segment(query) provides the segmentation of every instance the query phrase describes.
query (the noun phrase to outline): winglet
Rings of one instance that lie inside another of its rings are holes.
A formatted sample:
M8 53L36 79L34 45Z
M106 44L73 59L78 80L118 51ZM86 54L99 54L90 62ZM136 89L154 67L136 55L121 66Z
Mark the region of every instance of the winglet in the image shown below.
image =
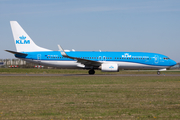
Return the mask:
M60 51L62 56L66 57L67 55L64 50L60 45L58 45L59 51Z

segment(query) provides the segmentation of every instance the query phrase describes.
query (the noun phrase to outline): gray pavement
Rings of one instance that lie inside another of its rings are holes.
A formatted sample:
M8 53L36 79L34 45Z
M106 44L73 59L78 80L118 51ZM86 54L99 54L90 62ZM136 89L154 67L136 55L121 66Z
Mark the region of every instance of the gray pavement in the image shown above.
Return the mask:
M93 75L85 74L0 74L0 76L180 76L180 74L163 74L159 75L155 74L97 74Z

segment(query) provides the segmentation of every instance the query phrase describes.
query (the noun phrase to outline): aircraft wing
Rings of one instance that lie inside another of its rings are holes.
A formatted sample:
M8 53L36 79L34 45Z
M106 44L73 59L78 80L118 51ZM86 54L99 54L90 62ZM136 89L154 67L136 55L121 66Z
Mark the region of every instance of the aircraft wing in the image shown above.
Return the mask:
M76 61L87 66L96 66L97 67L101 65L103 63L99 62L90 60L74 57L68 56L60 45L58 45L59 51L60 51L62 56L65 57L76 60L78 60Z

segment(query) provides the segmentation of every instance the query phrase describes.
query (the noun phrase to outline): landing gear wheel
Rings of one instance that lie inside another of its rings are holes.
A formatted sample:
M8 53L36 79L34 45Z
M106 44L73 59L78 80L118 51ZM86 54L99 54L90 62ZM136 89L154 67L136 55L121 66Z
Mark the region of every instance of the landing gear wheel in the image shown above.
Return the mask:
M160 75L160 71L157 71L157 75Z
M93 69L89 70L88 74L89 73L91 75L95 74L95 72Z

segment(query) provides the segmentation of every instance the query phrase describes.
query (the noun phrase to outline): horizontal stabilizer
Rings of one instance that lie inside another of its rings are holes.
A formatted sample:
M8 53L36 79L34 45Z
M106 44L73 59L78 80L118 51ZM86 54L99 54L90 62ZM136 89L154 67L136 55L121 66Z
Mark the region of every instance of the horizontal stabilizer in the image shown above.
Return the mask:
M13 54L24 56L27 56L28 54L17 52L8 50L4 50Z

